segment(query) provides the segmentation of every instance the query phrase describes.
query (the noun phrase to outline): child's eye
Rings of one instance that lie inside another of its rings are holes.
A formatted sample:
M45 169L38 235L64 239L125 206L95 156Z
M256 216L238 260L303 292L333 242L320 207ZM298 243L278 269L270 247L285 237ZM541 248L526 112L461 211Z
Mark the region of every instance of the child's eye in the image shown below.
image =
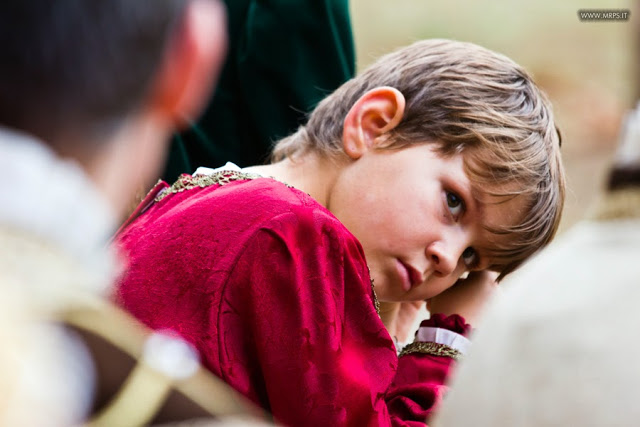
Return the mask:
M472 267L476 264L477 260L477 256L476 252L473 248L469 247L468 247L463 251L462 256L462 257L464 264L468 267Z
M454 193L450 192L446 192L447 205L453 217L457 219L459 215L463 212L464 208L464 204L461 198Z

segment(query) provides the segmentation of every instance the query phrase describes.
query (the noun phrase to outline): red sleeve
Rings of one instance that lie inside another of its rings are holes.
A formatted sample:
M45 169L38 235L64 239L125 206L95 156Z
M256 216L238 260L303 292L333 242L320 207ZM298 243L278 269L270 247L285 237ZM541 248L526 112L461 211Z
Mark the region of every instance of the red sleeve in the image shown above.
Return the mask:
M407 419L428 419L439 405L448 388L446 384L454 360L449 357L431 355L419 353L402 354L399 358L398 369L392 385L388 390L386 398L390 411L394 420ZM422 322L420 326L426 326L447 329L464 336L468 335L471 331L470 325L465 322L464 318L458 315L445 316L441 314L437 314Z
M392 341L374 309L370 280L360 244L334 219L324 215L292 213L281 215L256 234L239 257L224 291L225 308L220 309L218 325L223 373L234 372L235 351L253 352L260 375L254 375L263 390L257 392L263 405L281 422L287 425L424 425L424 420L441 396L451 362L449 358L414 354L402 357L399 364ZM251 348L238 344L238 338L224 333L234 328L225 327L240 317L246 326L243 333L250 337Z

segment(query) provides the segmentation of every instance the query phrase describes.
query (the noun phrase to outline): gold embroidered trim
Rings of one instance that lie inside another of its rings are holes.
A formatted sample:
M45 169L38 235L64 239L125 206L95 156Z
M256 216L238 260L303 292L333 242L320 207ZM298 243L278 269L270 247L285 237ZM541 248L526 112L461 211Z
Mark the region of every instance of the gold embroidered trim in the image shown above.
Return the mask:
M374 309L375 307L376 312L380 318L380 304L377 298L377 296L374 287L374 282L372 278L371 277L371 282L373 297Z
M633 187L615 190L606 194L599 200L590 216L591 219L607 221L605 220L627 219L640 218L640 188Z
M377 298L377 295L375 291L375 287L374 280L371 276L371 272L368 266L367 265L368 273L369 273L372 292L373 303L377 314L381 319L380 312L380 304Z
M400 352L399 357L410 354L415 353L429 354L430 355L451 357L456 360L460 359L462 355L460 351L446 345L433 342L413 342L404 347L402 351Z
M237 171L227 170L222 170L209 175L197 175L193 176L185 174L181 175L176 182L166 189L161 192L155 199L156 203L160 201L168 195L177 193L194 188L204 188L208 186L216 184L220 185L224 185L234 181L243 180L249 180L262 177L261 175Z

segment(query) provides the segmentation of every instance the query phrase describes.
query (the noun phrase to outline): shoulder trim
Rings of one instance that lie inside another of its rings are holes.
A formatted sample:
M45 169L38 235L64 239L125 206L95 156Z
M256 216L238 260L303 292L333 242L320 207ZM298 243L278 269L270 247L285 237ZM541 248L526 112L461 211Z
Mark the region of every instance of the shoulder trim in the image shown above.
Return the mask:
M155 201L158 202L170 194L174 194L195 188L203 188L216 184L221 186L234 181L246 180L250 180L258 178L262 178L262 176L257 174L230 170L222 170L209 175L194 175L182 174L175 183L161 192L156 196Z

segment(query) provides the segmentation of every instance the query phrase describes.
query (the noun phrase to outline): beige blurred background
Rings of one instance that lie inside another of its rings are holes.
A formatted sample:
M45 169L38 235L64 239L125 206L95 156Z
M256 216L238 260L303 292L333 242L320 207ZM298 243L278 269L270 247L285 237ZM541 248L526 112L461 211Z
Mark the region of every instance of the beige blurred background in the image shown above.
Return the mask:
M639 93L640 0L539 0L535 2L520 0L479 1L475 0L351 0L351 12L357 52L358 68L363 68L380 55L422 38L448 38L476 43L507 55L527 68L552 100L563 139L563 155L568 177L568 194L561 230L565 230L581 218L604 184L624 114L636 104ZM581 22L578 17L578 9L631 9L629 21L613 22Z

